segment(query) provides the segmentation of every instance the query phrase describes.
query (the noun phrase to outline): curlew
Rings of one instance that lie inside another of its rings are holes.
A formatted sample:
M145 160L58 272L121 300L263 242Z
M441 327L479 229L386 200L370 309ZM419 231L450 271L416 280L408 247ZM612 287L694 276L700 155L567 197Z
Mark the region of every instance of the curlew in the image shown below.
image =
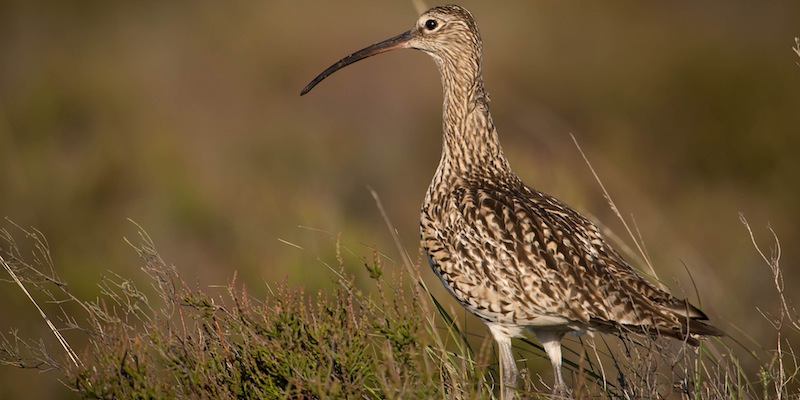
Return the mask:
M433 7L421 15L412 29L349 55L326 69L301 91L302 96L331 74L348 65L371 56L395 49L409 48L423 51L433 58L439 70L443 87L443 144L441 158L421 208L421 240L431 266L449 292L469 311L485 322L499 347L501 396L507 399L514 397L518 374L511 347L511 339L532 331L543 347L553 367L555 394L570 395L561 371L561 340L567 332L614 332L625 331L676 338L696 346L701 336L721 336L723 332L703 322L709 318L686 300L676 298L645 280L607 242L594 224L558 199L525 185L513 171L503 153L489 109L489 100L483 84L481 63L482 41L474 19L469 11L457 5Z

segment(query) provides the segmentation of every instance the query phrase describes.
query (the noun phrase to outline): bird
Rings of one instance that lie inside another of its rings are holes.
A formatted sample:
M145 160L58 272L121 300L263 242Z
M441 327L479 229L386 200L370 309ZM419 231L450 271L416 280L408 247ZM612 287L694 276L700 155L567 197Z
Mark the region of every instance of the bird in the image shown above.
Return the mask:
M707 323L707 315L686 300L675 297L646 280L611 246L594 223L560 200L526 185L512 169L503 151L489 109L489 99L482 77L482 41L474 16L458 4L432 7L420 15L411 29L346 56L322 72L301 91L302 97L328 76L351 64L372 56L396 49L418 49L433 58L440 74L443 91L443 138L441 158L421 207L420 228L421 242L431 267L451 295L465 308L484 322L498 346L501 398L510 399L515 396L519 372L512 351L511 340L532 331L541 344L552 365L554 377L553 394L569 396L571 392L564 380L562 371L561 339L569 332L630 332L671 337L696 347L704 336L724 336L723 332Z

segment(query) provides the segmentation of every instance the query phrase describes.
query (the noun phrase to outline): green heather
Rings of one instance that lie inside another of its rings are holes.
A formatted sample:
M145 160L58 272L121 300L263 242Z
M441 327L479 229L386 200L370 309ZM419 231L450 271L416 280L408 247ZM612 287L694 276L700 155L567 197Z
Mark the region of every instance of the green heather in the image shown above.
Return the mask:
M177 268L160 257L153 242L143 231L131 245L142 263L139 279L111 275L98 283L101 295L89 301L75 296L59 278L46 241L39 233L15 227L1 231L3 265L45 304L55 304L59 314L49 316L66 332L79 332L90 345L74 353L70 346L48 346L15 333L3 335L0 350L3 363L16 367L58 371L58 380L81 399L213 398L218 399L415 399L492 398L499 391L497 361L492 340L466 332L419 278L420 263L397 264L375 249L349 263L342 254L352 254L337 237L330 240L335 256L317 261L331 281L329 289L310 294L284 283L267 283L268 295L255 299L234 276L229 283L206 290L191 287ZM747 348L735 339L709 340L696 349L672 340L631 335L583 337L568 344L566 368L577 398L621 398L758 399L791 398L800 394L800 371L791 345L782 335L800 332L800 318L785 297L780 259L775 252L763 268L775 278L774 296L780 299L781 308L758 316L759 323L770 324L779 338L773 348ZM546 379L526 367L526 363L546 360L541 347L524 339L513 348L522 360L524 387L519 390L523 398L550 398ZM755 373L741 368L741 358L755 358L761 366ZM370 280L357 287L351 272L367 270ZM32 248L30 253L21 252L20 246ZM741 331L730 336L742 337Z

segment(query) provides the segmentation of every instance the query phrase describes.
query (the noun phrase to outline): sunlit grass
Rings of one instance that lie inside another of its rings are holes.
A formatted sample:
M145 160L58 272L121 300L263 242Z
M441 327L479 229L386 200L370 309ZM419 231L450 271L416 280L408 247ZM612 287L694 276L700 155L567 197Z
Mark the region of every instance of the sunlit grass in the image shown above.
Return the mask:
M98 282L102 295L94 300L78 299L58 277L42 234L17 227L1 231L3 265L42 303L59 330L78 330L88 337L90 347L73 352L47 347L16 332L2 337L2 362L16 367L60 370L64 386L84 398L292 398L327 399L490 398L497 395L497 369L494 342L485 339L485 332L464 332L458 321L427 289L419 274L422 256L397 263L376 248L360 254L342 245L339 236L331 236L332 259L319 259L333 283L329 289L311 294L285 283L267 282L269 293L265 298L254 299L234 276L228 284L205 290L189 287L179 268L162 259L150 237L142 230L130 244L142 260L142 270L147 279L112 276ZM600 335L579 337L567 345L565 365L576 397L607 398L768 399L800 395L800 370L792 345L785 338L788 331L800 332L800 319L783 286L779 241L775 237L770 255L754 241L772 276L781 306L778 310L751 310L758 322L771 324L777 335L774 344L749 343L739 332L731 332L731 338L709 340L696 349L673 340L648 338L620 333L619 337ZM519 391L522 397L547 398L550 380L527 369L527 360L543 357L539 344L522 339L513 350L524 369ZM755 357L762 367L756 372L740 368L741 357ZM365 268L372 282L357 288L352 273ZM22 255L15 238L22 237L33 253Z

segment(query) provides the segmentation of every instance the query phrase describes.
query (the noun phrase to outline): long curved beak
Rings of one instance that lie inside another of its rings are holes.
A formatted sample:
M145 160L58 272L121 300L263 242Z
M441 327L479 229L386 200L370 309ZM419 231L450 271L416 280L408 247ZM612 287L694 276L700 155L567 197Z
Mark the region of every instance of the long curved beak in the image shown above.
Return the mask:
M300 96L304 95L314 88L320 82L338 70L363 59L385 52L396 49L405 48L409 48L409 43L413 36L412 31L409 30L399 35L375 44L351 54L345 57L329 67L315 78L301 91Z

